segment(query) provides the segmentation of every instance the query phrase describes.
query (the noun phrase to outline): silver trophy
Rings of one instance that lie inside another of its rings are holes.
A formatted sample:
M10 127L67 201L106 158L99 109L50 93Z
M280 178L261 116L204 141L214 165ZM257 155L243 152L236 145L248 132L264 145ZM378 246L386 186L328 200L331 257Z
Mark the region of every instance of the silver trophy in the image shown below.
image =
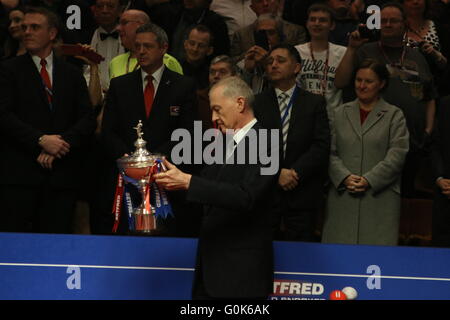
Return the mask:
M140 119L138 125L134 129L136 130L138 139L135 141L134 145L137 149L130 155L126 155L117 160L117 163L119 170L125 181L133 181L133 183L138 189L142 197L142 200L139 206L133 210L132 214L134 222L134 230L129 230L136 233L143 234L158 234L157 220L155 216L155 209L151 204L149 198L150 188L152 181L152 176L155 171L153 170L158 161L163 162L163 156L158 154L151 154L145 147L147 142L143 139L142 122Z

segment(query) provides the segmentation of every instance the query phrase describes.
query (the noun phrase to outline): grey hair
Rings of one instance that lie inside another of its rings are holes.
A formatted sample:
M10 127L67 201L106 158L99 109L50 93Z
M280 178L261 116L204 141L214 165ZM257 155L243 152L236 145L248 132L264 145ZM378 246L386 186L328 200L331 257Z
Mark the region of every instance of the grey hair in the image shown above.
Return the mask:
M279 34L281 34L283 29L283 21L276 16L270 13L265 13L267 14L263 14L257 17L256 22L256 26L257 24L258 26L261 21L270 20L276 22L276 28Z
M141 25L136 31L136 34L143 33L147 33L147 32L155 34L156 38L156 40L160 46L162 46L168 44L168 37L166 32L161 28L155 24L149 23Z
M230 66L231 71L232 75L236 75L238 73L238 69L232 58L227 55L220 55L213 58L210 63L210 66L221 62L226 63Z
M223 96L229 98L245 97L244 98L247 104L251 110L255 99L253 91L247 84L246 82L239 77L235 76L231 76L221 80L212 86L210 93L214 90L220 87L223 87Z

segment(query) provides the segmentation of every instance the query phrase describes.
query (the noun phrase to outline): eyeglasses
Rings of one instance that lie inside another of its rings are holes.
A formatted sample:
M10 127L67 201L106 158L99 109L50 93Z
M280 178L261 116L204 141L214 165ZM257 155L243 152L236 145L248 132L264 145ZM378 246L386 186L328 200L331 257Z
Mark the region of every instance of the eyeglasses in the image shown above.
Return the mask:
M277 34L279 32L275 29L260 29L260 31L265 31L268 37L269 36L273 36Z
M391 24L395 24L402 23L403 21L402 19L394 18L388 19L384 18L381 18L380 20L381 24L385 25L389 22Z
M106 8L107 9L112 10L116 8L116 6L112 4L104 3L105 4L99 3L98 3L94 5L95 7L96 8L100 10L104 8L105 6Z

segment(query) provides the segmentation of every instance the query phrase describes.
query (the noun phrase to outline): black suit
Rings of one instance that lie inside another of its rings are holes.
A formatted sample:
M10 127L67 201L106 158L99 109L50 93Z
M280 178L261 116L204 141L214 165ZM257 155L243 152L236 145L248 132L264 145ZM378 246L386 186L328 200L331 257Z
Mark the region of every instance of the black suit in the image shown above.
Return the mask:
M135 127L141 119L143 123L143 139L147 141L146 149L153 153L161 153L171 159L171 151L176 142L171 142L171 135L174 130L180 128L192 129L193 122L196 117L196 96L195 85L192 79L180 75L165 68L158 87L156 93L149 118L146 119L141 69L135 71L113 79L111 81L106 101L102 125L102 138L106 152L111 160L109 164L111 174L110 179L107 183L107 195L105 199L110 213L111 211L117 174L117 170L115 161L126 153L131 154L135 149L134 143L137 139ZM182 227L183 216L176 215L184 205L183 194L179 192L172 192L169 196L175 213L178 226ZM170 225L168 234L174 234L175 230ZM121 226L127 228L122 222Z
M2 178L0 182L10 196L6 197L5 214L10 216L15 215L20 220L10 221L13 225L9 229L29 230L24 225L25 221L19 218L28 209L30 215L34 215L35 224L31 230L48 232L70 232L70 221L47 221L45 216L36 217L46 212L36 213L47 205L46 196L50 197L47 201L55 202L61 199L62 203L51 208L46 207L44 211L51 211L48 216L55 214L70 220L73 204L72 200L62 201L63 194L52 200L52 192L56 190L72 197L80 183L80 162L83 149L95 128L95 122L85 81L80 71L75 67L55 57L53 63L53 75L52 88L53 94L52 107L49 105L39 72L30 55L26 54L3 62L0 78L0 87L2 91L0 98L0 130L2 136L0 174ZM51 135L58 134L71 145L70 152L61 159L55 159L52 170L43 169L36 161L41 151L38 140L44 134ZM45 192L47 195L39 195L35 192Z
M435 180L440 177L450 179L450 96L447 96L440 101L437 113L437 120L433 136L432 152L431 152L434 181ZM434 245L439 246L450 247L450 200L443 194L440 188L437 188L433 205L433 219L432 237Z
M327 173L330 145L330 133L325 101L323 97L312 94L302 89L298 89L298 93L292 105L286 148L285 158L280 154L281 163L280 168L295 169L299 177L298 187L290 191L283 191L279 186L273 198L273 209L275 232L277 239L278 227L282 217L286 234L281 239L289 240L312 241L316 214L323 195L323 186ZM275 90L271 88L256 96L255 105L255 115L264 127L281 130L281 115ZM280 134L280 146L282 143Z
M271 175L261 175L260 170L262 166L258 164L215 164L203 169L201 177L192 176L187 195L187 200L204 204L204 214L197 255L197 261L193 294L194 298L250 298L266 298L273 290L273 261L271 223L270 213L267 209L267 201L276 182L277 174ZM245 138L236 146L246 142L246 151L248 155L248 143ZM256 131L261 128L257 122L253 127Z

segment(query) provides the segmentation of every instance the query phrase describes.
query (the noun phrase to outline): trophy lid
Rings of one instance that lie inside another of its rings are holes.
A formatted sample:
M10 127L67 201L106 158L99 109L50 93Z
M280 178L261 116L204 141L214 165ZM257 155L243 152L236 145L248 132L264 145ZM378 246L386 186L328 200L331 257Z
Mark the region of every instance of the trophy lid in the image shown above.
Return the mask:
M143 134L142 129L143 125L141 120L139 120L138 125L132 129L136 129L138 139L135 141L134 145L136 148L134 152L130 155L126 155L118 159L117 161L119 168L140 167L145 167L152 166L156 160L163 160L163 155L159 154L153 154L148 151L145 147L147 142L143 138Z

